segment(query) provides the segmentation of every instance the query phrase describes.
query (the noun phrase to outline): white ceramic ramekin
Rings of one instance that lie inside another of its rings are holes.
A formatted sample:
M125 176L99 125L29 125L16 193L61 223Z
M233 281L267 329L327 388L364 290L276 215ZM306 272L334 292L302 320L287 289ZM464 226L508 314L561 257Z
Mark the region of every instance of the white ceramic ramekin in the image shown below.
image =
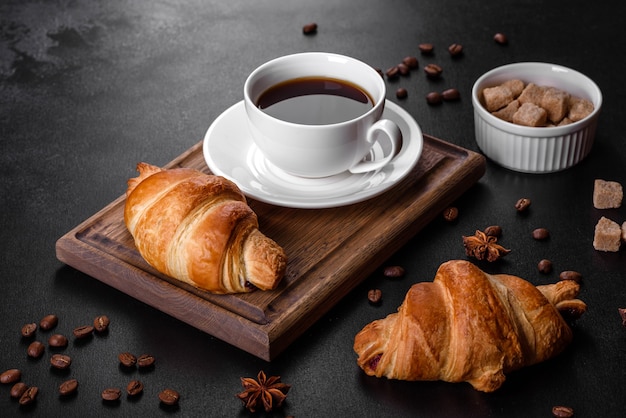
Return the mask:
M563 170L580 162L591 150L594 140L599 115L602 103L602 94L598 87L591 79L577 71L556 64L533 62L523 62L501 66L482 75L475 83L472 89L476 141L481 150L488 158L505 167L516 171L532 173L545 173ZM590 100L594 106L594 111L584 119L568 125L553 127L530 127L518 125L500 119L488 112L481 102L483 88L495 86L512 79L519 79L527 83L533 82L537 85L556 87L576 96Z

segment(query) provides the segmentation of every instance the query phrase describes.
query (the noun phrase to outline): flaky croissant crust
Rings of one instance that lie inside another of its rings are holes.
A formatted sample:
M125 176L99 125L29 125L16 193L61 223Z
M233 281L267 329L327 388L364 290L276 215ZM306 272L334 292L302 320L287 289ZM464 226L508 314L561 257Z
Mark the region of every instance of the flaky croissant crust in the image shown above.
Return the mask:
M433 282L418 283L412 286L398 312L366 325L355 337L354 349L358 355L357 363L368 375L405 380L442 380L450 382L469 382L478 390L488 392L498 389L505 381L505 373L546 360L560 353L572 340L572 332L556 307L575 305L581 314L587 308L583 302L573 298L578 294L579 286L575 281L563 281L550 285L536 287L519 277L508 275L489 275L470 262L454 260L440 265Z
M217 293L248 292L256 287L265 290L274 289L283 277L286 266L286 255L281 247L259 231L257 216L248 205L243 194L234 183L220 176L208 175L196 170L184 168L164 170L146 163L139 163L137 167L140 175L129 180L124 215L125 224L133 237L138 251L147 262L162 273L202 289Z

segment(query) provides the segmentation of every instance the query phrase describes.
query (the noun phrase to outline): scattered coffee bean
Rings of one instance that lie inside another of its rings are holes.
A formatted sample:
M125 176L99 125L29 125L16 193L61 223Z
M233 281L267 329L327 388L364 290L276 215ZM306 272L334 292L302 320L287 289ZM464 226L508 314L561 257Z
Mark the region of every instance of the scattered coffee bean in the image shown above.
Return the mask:
M34 341L28 346L27 351L27 355L32 358L40 358L43 354L45 351L45 346L42 342L38 341Z
M413 69L417 68L419 64L418 59L414 56L406 56L402 61L408 68Z
M155 361L155 357L149 354L141 354L137 359L137 366L140 368L147 368L154 365Z
M499 44L504 45L508 44L508 40L505 34L501 33L496 33L494 36L494 41Z
M433 53L434 49L434 48L433 44L429 43L422 43L418 45L419 51L420 49L421 54L425 55L429 55Z
M175 405L179 402L180 396L178 392L172 389L167 388L160 392L158 396L160 401L167 405Z
M549 231L545 228L538 228L532 231L532 237L536 240L544 240L549 239L550 235Z
M569 270L567 271L562 271L559 275L559 279L562 280L572 280L578 283L582 282L582 274L578 272Z
M96 332L103 332L108 329L110 322L109 318L105 315L100 315L95 318L93 324L94 328Z
M456 57L462 54L463 50L463 46L461 44L453 43L448 48L448 52L449 52L451 56Z
M427 94L426 99L427 103L431 105L438 105L442 103L442 97L440 93L438 92L431 92Z
M618 312L622 320L622 326L626 327L626 308L618 308Z
M403 277L405 274L405 270L403 267L399 266L388 266L384 268L383 274L384 276L390 278L396 278Z
M518 212L523 212L527 210L531 204L531 200L527 198L521 198L516 202L515 207Z
M128 352L123 352L118 355L118 359L121 364L126 367L132 367L136 365L137 359L134 355Z
M403 99L407 97L408 95L408 90L407 92L406 88L398 88L396 91L396 97L400 99Z
M436 64L431 63L425 66L424 70L426 74L428 78L436 78L440 77L443 71L442 67Z
M375 70L380 76L384 78L384 74L382 70L383 69L377 68L375 68Z
M27 384L23 382L16 382L12 387L10 391L10 396L13 398L17 399L21 398L21 397L28 388Z
M68 344L68 338L61 334L53 334L48 338L48 342L49 346L56 348L62 348L67 346Z
M312 22L304 25L302 30L305 35L309 35L313 34L317 32L318 25L316 23Z
M457 89L453 88L449 88L451 89L447 89L442 92L442 96L443 100L448 101L452 101L459 100L460 98L460 93Z
M443 217L446 221L451 222L455 221L458 217L459 212L457 208L452 206L445 209L444 209L443 213Z
M552 409L552 413L555 418L569 418L574 416L574 412L572 408L571 407L563 406L554 406Z
M95 327L88 325L85 326L82 326L78 327L73 330L73 334L76 338L80 339L82 338L86 338L92 335Z
M21 371L18 369L9 369L0 374L0 383L5 384L14 383L20 380L21 378Z
M53 314L49 314L51 315L47 315L43 318L41 320L39 325L42 330L46 331L51 329L55 327L58 323L58 317Z
M78 387L78 383L77 379L72 379L64 381L60 384L58 390L59 390L59 394L63 396L67 396L72 394L75 393Z
M142 392L144 387L141 381L137 380L131 380L128 384L126 388L127 394L130 396L135 396L141 393Z
M397 66L399 74L404 76L409 74L410 73L410 69L406 64L402 63L401 63L397 65Z
M36 399L38 392L38 387L34 386L29 386L19 399L19 404L24 406L32 404Z
M496 225L491 225L493 226L488 226L484 231L484 233L488 236L492 236L498 238L502 235L502 229L500 226Z
M55 368L60 370L64 370L70 367L71 363L71 359L69 356L61 354L55 354L51 356L50 361L51 365Z
M538 268L539 272L545 274L549 274L552 270L552 263L551 261L546 259L541 259L538 264Z
M30 323L24 325L21 330L21 334L24 338L28 338L33 336L35 333L37 328L37 324L35 323Z
M398 77L400 71L398 67L399 66L394 66L387 69L385 73L388 79L394 79Z
M371 304L376 305L381 303L382 299L382 291L379 289L373 289L368 291L368 300Z
M104 401L118 401L121 396L121 390L118 388L107 388L102 391L101 396Z

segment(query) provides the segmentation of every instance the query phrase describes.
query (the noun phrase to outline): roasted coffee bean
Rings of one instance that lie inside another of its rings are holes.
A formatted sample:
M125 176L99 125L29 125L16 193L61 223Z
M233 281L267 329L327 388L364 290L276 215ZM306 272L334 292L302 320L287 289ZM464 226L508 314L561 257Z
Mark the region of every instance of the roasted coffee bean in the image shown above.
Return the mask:
M436 64L431 63L425 66L424 70L426 74L428 78L436 78L440 77L443 71L442 67Z
M312 22L311 23L305 24L302 29L304 34L307 35L313 34L317 32L318 25L316 23Z
M463 51L463 47L461 44L453 43L448 48L448 52L449 52L451 56L455 57L461 55Z
M622 326L625 327L626 327L626 308L618 308L618 312L622 321Z
M50 347L59 348L63 348L67 346L68 344L68 338L61 334L52 334L48 339L48 343Z
M69 356L61 354L55 354L51 356L50 361L51 365L55 368L60 370L64 370L70 367L71 363L71 359Z
M457 208L452 206L445 209L444 209L443 213L443 217L446 221L451 222L455 221L458 217L459 212Z
M393 79L397 78L400 72L398 66L394 66L387 69L385 73L388 78L389 79Z
M438 92L431 92L427 94L426 99L427 103L431 105L438 105L442 103L442 97L440 93Z
M407 97L408 95L408 90L407 92L406 88L398 88L396 91L396 97L400 99L403 99Z
M37 328L37 324L35 323L30 323L24 325L21 330L21 335L26 338L32 337L35 333Z
M402 61L403 63L411 69L413 69L417 68L419 64L418 59L414 56L406 56Z
M118 359L121 364L126 367L132 367L136 365L137 359L134 355L128 352L123 352L118 355Z
M175 405L179 402L180 396L178 392L172 389L167 388L160 392L158 396L160 401L167 405Z
M0 374L0 383L5 384L14 383L20 380L21 378L21 371L18 369L9 369Z
M539 272L545 274L549 274L552 270L552 263L551 261L546 259L541 259L538 264L538 268Z
M103 332L108 329L110 322L109 318L105 315L100 315L95 318L93 324L94 328L96 332Z
M397 66L399 74L405 76L409 74L410 73L410 69L407 65L403 63L399 63Z
M149 354L141 354L137 359L137 366L140 368L147 368L155 364L155 357Z
M532 233L532 237L536 240L544 240L549 239L550 235L549 231L545 228L536 228Z
M128 384L126 388L127 394L130 396L135 396L141 393L142 392L144 387L142 383L138 380L131 380Z
M574 416L574 412L573 408L565 406L554 406L552 409L552 413L554 417L559 418L569 418Z
M121 396L121 390L118 388L107 388L102 391L101 396L103 400L108 401L118 401Z
M372 289L368 291L368 300L371 304L376 305L381 303L382 299L382 291L379 289Z
M485 227L484 233L488 236L492 236L498 238L502 235L502 228L497 225L493 225L486 228Z
M582 274L578 272L569 270L567 271L562 271L559 275L559 279L562 280L572 280L578 283L582 282Z
M508 44L508 40L505 34L501 33L496 33L494 36L494 41L499 44L504 45Z
M515 207L518 212L523 212L527 210L531 204L531 200L527 198L521 198L516 202Z
M382 70L383 69L378 68L374 68L377 73L382 77L384 78L384 74Z
M58 318L57 316L53 314L49 314L42 318L39 325L40 328L45 331L49 330L55 327L58 323Z
M384 268L383 274L385 277L392 278L396 278L403 277L405 274L405 270L403 267L399 266L388 266Z
M457 89L453 88L449 88L451 89L447 89L442 92L442 96L443 100L448 101L452 101L459 100L460 98L460 93Z
M434 48L433 44L429 43L422 43L418 45L419 51L420 49L421 54L425 55L429 55L433 53L434 49Z
M89 325L84 325L86 326L81 326L74 329L73 331L73 335L77 338L79 339L88 337L92 335L94 330L94 327Z
M60 384L58 389L60 395L65 396L75 393L78 387L78 383L77 379L71 379L65 381Z
M10 391L10 395L12 398L19 399L24 393L28 388L27 384L23 382L16 382L12 387Z
M19 404L24 406L32 404L36 399L38 392L38 387L34 386L29 386L19 399Z
M32 358L40 358L43 354L45 351L45 345L39 341L34 341L28 346L27 351L27 355Z

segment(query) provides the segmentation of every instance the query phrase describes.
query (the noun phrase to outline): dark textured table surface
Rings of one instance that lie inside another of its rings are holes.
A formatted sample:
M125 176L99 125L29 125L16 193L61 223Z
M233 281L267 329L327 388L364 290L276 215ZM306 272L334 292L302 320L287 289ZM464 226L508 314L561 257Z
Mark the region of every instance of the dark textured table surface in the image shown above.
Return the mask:
M269 416L318 416L509 417L550 416L553 405L568 405L581 417L626 415L626 335L617 308L626 306L626 265L624 253L599 253L592 248L594 225L604 215L620 223L626 220L626 208L598 211L591 205L594 178L626 182L626 148L624 144L626 89L623 79L625 40L621 28L625 5L609 7L580 0L455 2L450 0L392 1L273 1L61 0L57 1L3 1L0 7L0 318L0 369L21 368L24 381L41 388L35 404L25 408L9 397L9 385L0 386L0 416L250 416L235 395L241 388L239 378L262 370L292 385L285 405ZM390 281L380 270L368 277L270 364L168 316L56 260L55 240L121 195L139 160L164 165L202 139L209 125L221 112L241 99L244 79L255 67L272 58L290 53L319 50L347 54L386 70L407 55L418 55L421 68L396 82L388 82L388 98L405 107L427 133L476 152L470 92L474 80L493 67L516 61L545 61L572 67L590 76L603 91L604 103L593 151L581 164L560 173L537 175L515 173L488 162L485 176L455 203L461 213L455 224L438 217L384 264L404 266L407 276ZM590 309L574 326L575 341L556 359L509 374L503 388L492 394L479 393L466 383L404 382L366 377L356 364L352 338L365 324L395 311L412 283L431 280L441 262L465 257L461 237L492 224L503 226L502 243L514 251L489 269L521 276L536 284L554 282L562 269L583 273L582 297ZM69 374L57 373L48 366L49 348L41 360L28 360L21 325L38 320L50 312L61 318L56 331L70 335L72 329L104 313L112 319L109 332L78 345L72 338L66 352L76 360ZM122 387L136 377L147 385L143 397L103 404L99 392L110 386ZM117 352L152 353L158 361L150 372L119 370ZM462 100L429 107L425 94L452 87L459 89ZM182 396L177 409L162 408L156 395L165 386L178 390ZM57 384L71 376L80 380L77 396L59 399ZM437 82L427 80L421 69L429 61L444 67L443 78ZM383 290L383 305L371 306L365 296L371 287ZM532 199L531 211L521 217L513 207L521 196ZM548 227L552 238L542 243L529 236L535 227ZM552 259L555 271L548 275L538 274L536 264L542 258ZM429 58L419 56L418 43L433 42L436 54ZM464 56L453 60L446 51L452 42L464 45ZM304 37L301 27L308 22L318 22L317 35ZM508 35L506 47L492 41L496 31ZM409 97L399 101L394 94L397 87L407 87Z

